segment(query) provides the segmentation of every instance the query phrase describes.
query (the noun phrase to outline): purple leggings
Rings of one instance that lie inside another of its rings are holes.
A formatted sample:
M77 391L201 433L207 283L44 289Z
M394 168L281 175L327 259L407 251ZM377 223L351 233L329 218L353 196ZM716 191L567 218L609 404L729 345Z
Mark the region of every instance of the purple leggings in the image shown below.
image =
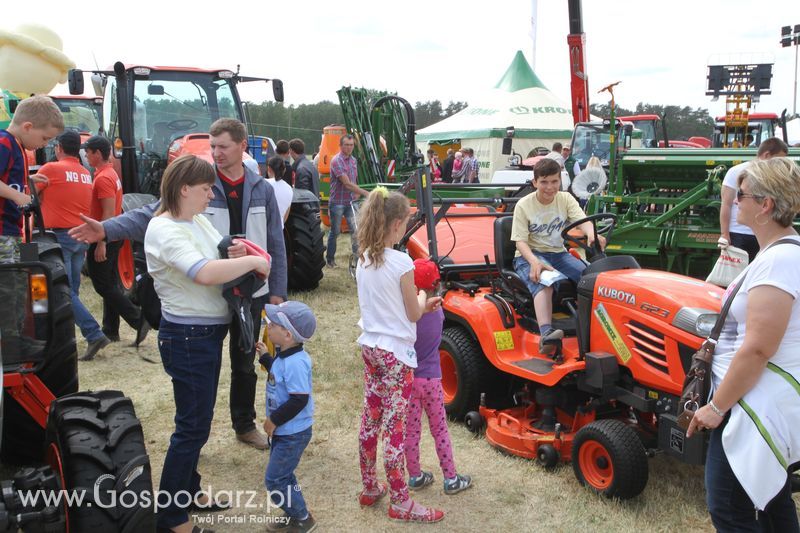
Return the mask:
M423 408L428 418L430 430L433 437L442 472L445 478L452 478L456 476L456 472L449 433L446 420L441 379L415 377L413 382L406 427L406 437L404 446L408 473L413 477L421 475L419 446L421 435L421 418Z

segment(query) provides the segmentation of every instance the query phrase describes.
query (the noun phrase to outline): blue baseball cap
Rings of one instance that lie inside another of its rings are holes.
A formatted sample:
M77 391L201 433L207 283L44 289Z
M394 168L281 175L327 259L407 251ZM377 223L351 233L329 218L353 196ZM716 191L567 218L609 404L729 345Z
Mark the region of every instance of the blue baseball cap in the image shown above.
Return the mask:
M316 319L310 307L303 303L298 301L287 301L277 305L269 304L265 305L266 316L269 322L277 324L285 328L292 333L292 335L296 342L301 343L307 342L314 334L316 327Z

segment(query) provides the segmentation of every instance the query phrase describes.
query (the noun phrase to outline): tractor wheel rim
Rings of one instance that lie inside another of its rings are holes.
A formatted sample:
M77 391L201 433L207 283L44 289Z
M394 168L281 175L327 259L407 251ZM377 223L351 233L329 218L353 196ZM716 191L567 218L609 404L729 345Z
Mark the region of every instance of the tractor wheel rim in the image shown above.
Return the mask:
M458 390L458 379L455 362L451 354L445 350L440 350L440 361L442 376L442 386L445 405L452 402L456 395Z
M126 290L130 290L133 286L135 276L134 267L134 261L132 249L130 241L126 240L119 251L117 265L118 275L121 283Z
M610 487L614 476L614 470L612 461L610 455L604 446L598 442L594 441L587 441L581 447L579 453L579 463L581 471L587 483L598 490L605 490Z

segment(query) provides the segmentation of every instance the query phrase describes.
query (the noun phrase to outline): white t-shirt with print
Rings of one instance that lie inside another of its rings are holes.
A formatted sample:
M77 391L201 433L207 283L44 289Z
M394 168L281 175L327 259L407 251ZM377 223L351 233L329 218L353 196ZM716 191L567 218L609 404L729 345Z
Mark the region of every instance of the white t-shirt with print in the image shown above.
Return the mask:
M749 164L749 162L745 162L734 166L729 169L726 174L723 181L722 186L733 189L734 192L738 190L738 179L741 173ZM729 231L733 233L753 235L753 232L751 228L737 222L738 205L735 200L731 206L730 216L731 215Z
M363 332L358 339L359 344L392 352L399 361L413 368L417 367L416 354L414 347L416 340L416 324L410 321L407 316L400 283L401 276L414 269L413 261L407 254L390 248L384 248L384 263L376 269L370 262L358 261L356 276L361 317L358 324Z
M532 250L539 252L561 252L565 251L561 231L569 224L586 216L576 200L570 193L561 191L557 193L553 201L549 204L541 204L536 197L536 192L531 193L518 202L514 209L511 240L516 242L521 241L526 242ZM516 256L521 255L517 251Z
M717 387L726 373L736 352L742 345L745 334L748 293L753 288L765 285L775 287L789 294L794 300L788 325L778 349L771 361L779 366L781 359L788 357L797 357L800 352L800 302L797 297L800 293L800 247L792 244L779 244L772 246L758 254L749 267L732 282L723 298L723 302L732 288L738 285L745 274L744 284L735 296L727 316L716 347L712 363L713 383ZM795 241L800 242L800 237L791 237Z

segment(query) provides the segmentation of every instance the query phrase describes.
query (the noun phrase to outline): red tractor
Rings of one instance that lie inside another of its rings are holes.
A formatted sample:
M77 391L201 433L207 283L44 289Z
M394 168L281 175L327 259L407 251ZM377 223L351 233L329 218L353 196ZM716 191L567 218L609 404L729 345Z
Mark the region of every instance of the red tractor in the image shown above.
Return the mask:
M0 497L0 531L75 531L79 532L154 531L155 525L152 501L151 471L141 426L131 401L118 391L78 392L77 359L74 322L69 287L61 251L54 234L45 230L34 187L29 188L34 194L32 212L38 229L32 232L26 218L26 242L21 245L20 262L0 264L0 276L5 306L0 353L3 368L2 427L2 460L4 464L31 465L18 471L12 480L3 481ZM113 505L124 492L129 505ZM67 493L82 500L67 501Z

